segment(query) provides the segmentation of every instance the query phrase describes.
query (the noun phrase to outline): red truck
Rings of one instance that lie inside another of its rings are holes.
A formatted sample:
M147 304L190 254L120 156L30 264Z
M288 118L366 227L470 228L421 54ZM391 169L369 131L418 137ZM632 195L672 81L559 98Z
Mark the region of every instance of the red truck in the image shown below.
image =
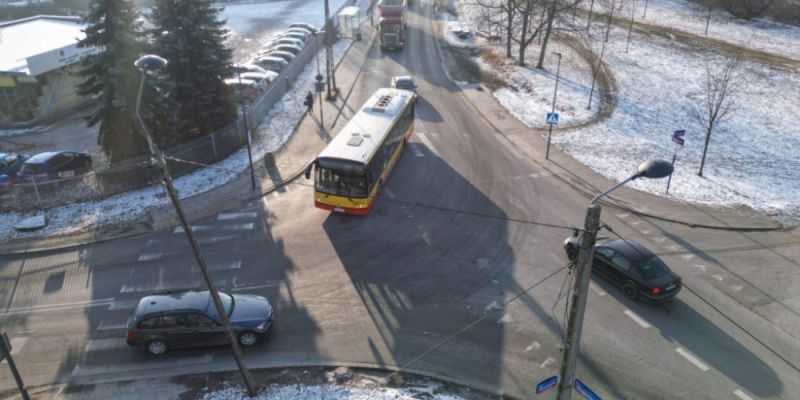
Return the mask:
M381 43L381 49L390 49L401 48L404 46L406 30L407 6L407 0L381 0L378 5L379 15L378 31Z

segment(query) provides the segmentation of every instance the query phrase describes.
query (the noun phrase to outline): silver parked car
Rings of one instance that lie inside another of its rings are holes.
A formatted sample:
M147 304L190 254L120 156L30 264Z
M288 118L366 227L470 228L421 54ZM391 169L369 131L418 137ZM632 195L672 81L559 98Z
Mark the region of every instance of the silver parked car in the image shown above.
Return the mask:
M280 73L289 65L284 59L278 57L268 56L260 57L253 61L253 63L265 69L273 71Z

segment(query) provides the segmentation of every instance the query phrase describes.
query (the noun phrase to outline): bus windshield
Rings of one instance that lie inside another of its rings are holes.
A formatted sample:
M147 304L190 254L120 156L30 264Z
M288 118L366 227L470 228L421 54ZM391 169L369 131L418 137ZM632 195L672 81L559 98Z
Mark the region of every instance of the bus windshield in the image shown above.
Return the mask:
M363 198L367 197L367 190L366 177L363 175L358 175L350 174L339 171L321 167L317 167L316 182L316 190L324 193L349 197L359 198Z

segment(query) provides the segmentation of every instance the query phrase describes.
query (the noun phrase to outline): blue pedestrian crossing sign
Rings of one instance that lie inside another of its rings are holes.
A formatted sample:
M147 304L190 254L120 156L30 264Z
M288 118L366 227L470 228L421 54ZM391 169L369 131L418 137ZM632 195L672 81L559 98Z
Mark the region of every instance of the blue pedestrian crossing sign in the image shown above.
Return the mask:
M559 118L559 114L557 113L546 113L546 123L549 125L558 125Z
M543 392L555 386L558 382L558 376L552 376L540 382L536 385L536 393L538 394Z

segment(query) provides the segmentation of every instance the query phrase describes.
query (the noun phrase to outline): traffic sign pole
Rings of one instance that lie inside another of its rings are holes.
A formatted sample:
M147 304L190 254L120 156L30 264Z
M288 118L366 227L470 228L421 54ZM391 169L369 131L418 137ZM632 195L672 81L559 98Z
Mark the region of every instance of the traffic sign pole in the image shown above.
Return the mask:
M675 149L672 161L673 169L673 173L674 171L674 166L676 159L678 149L679 145L677 143L675 146ZM671 172L668 178L668 179L666 190L667 195L669 192L670 184L671 182L672 172Z
M5 332L3 332L0 341L0 355L4 356L8 363L10 369L13 375L17 385L18 389L23 400L30 400L30 398L11 354L11 345Z
M684 145L686 141L682 138L685 134L685 130L681 129L682 130L677 130L673 132L672 140L676 145L672 160L673 172L670 172L667 183L666 192L668 195L671 182L672 173L674 172L674 167L676 159L678 149Z

